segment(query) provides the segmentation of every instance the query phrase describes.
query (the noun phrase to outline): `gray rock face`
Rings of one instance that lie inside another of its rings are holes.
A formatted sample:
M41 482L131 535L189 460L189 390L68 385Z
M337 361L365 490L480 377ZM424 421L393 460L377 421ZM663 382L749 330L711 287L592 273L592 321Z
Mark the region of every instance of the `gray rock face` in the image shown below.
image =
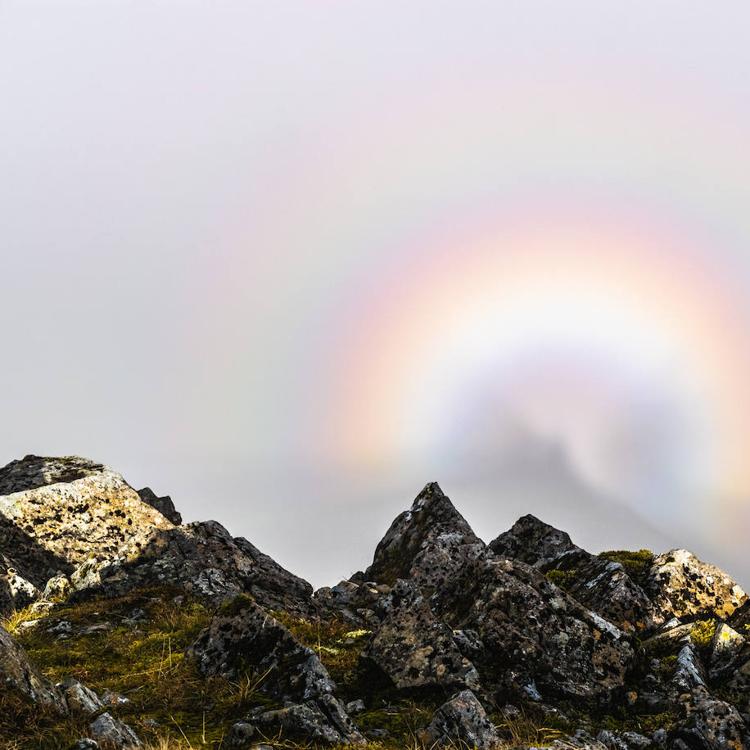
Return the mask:
M376 633L364 655L378 666L399 689L430 686L479 688L479 675L473 664L463 656L455 644L451 628L436 619L420 590L410 582L399 580L383 604L386 613Z
M177 511L171 497L167 496L158 497L151 488L146 487L138 490L139 497L145 502L157 510L175 525L180 526L182 522L181 514Z
M425 732L426 747L468 747L480 750L489 750L499 744L500 738L480 702L471 690L465 690L443 705L437 710Z
M530 514L518 520L511 529L497 537L489 546L496 556L519 560L543 571L558 570L567 582L565 588L570 595L586 607L613 623L626 632L635 632L651 628L655 621L652 604L643 589L631 579L620 563L612 562L591 554L574 544L567 533L561 531L543 522Z
M555 566L562 558L583 551L571 541L569 535L541 521L531 514L519 518L511 529L501 534L489 544L489 548L499 557L519 560L529 565L545 570Z
M723 620L727 619L747 601L748 597L739 585L723 571L715 566L703 562L686 550L673 550L656 558L648 574L647 590L657 608L667 619L671 616L679 618L712 615Z
M280 702L290 704L280 711L266 712L251 718L251 722L266 726L276 725L292 734L303 734L308 730L316 740L332 743L360 743L362 738L340 702L334 697L335 685L314 651L301 645L283 625L247 597L242 597L229 605L226 613L217 615L191 648L188 654L195 659L200 671L206 675L221 675L232 679L240 667L264 676L259 689Z
M172 528L154 535L145 547L117 557L100 561L90 560L77 568L71 576L72 588L78 597L94 596L104 589L109 596L123 594L135 588L157 585L179 586L207 600L219 601L241 593L249 593L267 608L299 612L312 612L312 586L290 573L243 538L234 538L217 522L203 522Z
M484 658L476 664L484 680L498 682L515 691L535 683L542 694L565 695L581 699L594 699L622 686L634 659L634 651L629 639L618 628L580 605L551 583L535 569L519 561L487 557L465 567L453 586L442 591L438 598L438 612L453 629L475 631L484 646Z
M20 697L40 706L54 711L60 714L67 714L67 706L61 693L45 678L38 671L30 662L24 650L18 645L4 628L0 627L0 683L6 691L14 692Z
M484 554L485 545L474 533L468 524L435 482L427 485L417 497L410 510L399 515L377 547L373 563L364 574L365 580L393 585L397 579L409 579L421 586L435 589L443 586L467 559L475 559Z

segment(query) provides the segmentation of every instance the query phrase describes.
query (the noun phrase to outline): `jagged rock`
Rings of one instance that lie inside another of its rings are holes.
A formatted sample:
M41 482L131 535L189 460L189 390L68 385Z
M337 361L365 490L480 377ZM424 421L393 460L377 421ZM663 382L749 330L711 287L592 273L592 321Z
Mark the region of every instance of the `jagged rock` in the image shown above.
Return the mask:
M606 746L598 740L594 738L584 730L578 730L575 734L567 737L563 740L556 740L549 746L555 750L569 750L573 749L592 750L607 750ZM539 750L536 747L531 750Z
M364 654L382 670L398 689L430 686L479 688L479 676L473 664L463 656L455 644L451 628L436 619L423 595L416 585L399 579L384 604L386 614Z
M155 494L151 488L146 487L137 491L139 498L157 510L176 526L182 525L182 516L176 509L174 504L170 496L164 496L160 497Z
M251 721L263 731L281 731L290 738L335 745L345 744L349 745L363 744L364 740L337 700L332 695L326 695L315 701L308 701L304 703L290 705L280 709L269 711L261 711L251 714Z
M0 626L0 683L6 691L12 691L22 698L61 714L67 714L67 706L61 693L45 678L37 670L29 661L25 651L19 646L5 629Z
M431 747L470 747L479 750L489 750L497 745L500 739L496 729L490 721L481 703L470 690L465 690L438 708L425 732L426 746Z
M343 618L354 626L370 626L379 621L376 612L382 599L390 593L391 587L385 584L379 584L372 582L357 583L350 580L345 580L332 587L324 587L315 591L314 600L322 616L335 616Z
M544 570L554 566L563 558L583 551L572 542L569 535L543 522L531 514L519 518L511 529L501 534L488 545L497 557L516 559Z
M295 732L309 720L318 728L308 738L325 741L353 743L360 742L362 738L341 704L334 696L335 684L315 653L299 643L285 627L248 597L242 596L227 606L226 611L215 616L188 652L195 660L200 671L205 675L221 675L228 678L234 677L238 668L249 669L264 677L259 689L276 700L293 703L292 707L257 719L268 723L276 723L286 731Z
M543 571L560 571L554 575L550 573L550 578L559 582L569 594L585 606L616 625L626 632L640 631L651 627L654 623L654 614L650 600L642 588L633 581L620 563L608 561L587 552L573 543L569 535L541 521L532 515L526 515L519 519L511 529L498 536L489 546L496 556L519 560Z
M365 580L393 585L397 579L409 579L425 588L436 589L444 585L459 568L468 560L476 559L484 554L486 547L436 483L429 483L415 499L410 510L399 515L377 547L373 563L365 573Z
M39 589L31 582L19 574L15 568L7 565L4 574L0 573L0 614L8 614L15 610L21 610L36 601L41 595ZM8 560L3 555L0 559Z
M108 596L121 595L135 588L159 585L182 586L188 591L209 600L219 601L241 593L249 593L263 605L271 609L306 613L312 610L312 586L286 570L243 538L234 538L217 522L210 521L171 528L153 535L146 546L128 554L105 560L90 560L77 568L71 576L72 587L77 597L93 596L104 591Z
M677 549L656 557L649 571L646 588L656 607L667 619L671 616L679 618L712 615L725 621L747 601L747 595L734 580L718 567L703 562L686 550Z
M229 733L226 739L226 744L231 748L246 748L256 734L256 730L254 726L248 722L241 721L235 723L230 729Z
M89 726L89 731L94 739L100 744L118 750L131 750L142 747L140 740L133 730L126 724L114 717L109 713L103 713L94 720Z
M519 561L489 557L477 560L463 568L452 584L434 596L438 614L454 629L475 630L484 646L484 658L476 664L483 678L523 693L535 684L542 693L561 694L578 698L598 698L622 686L634 659L633 647L623 632L596 614L587 610L552 584L537 570Z
M38 548L46 558L24 560L25 567L19 568L19 573L39 587L58 571L69 572L72 566L79 565L92 555L114 557L126 546L135 549L143 549L156 531L173 528L171 522L142 500L120 475L105 466L78 457L46 458L29 456L0 469L0 517L26 537L20 545L24 548ZM0 549L7 550L12 540L0 530Z
M675 673L671 681L670 687L674 691L675 701L681 694L692 694L697 688L706 688L706 680L705 671L693 645L688 642L680 651L677 657L677 664Z
M99 744L95 740L87 738L80 738L71 748L71 750L99 750Z

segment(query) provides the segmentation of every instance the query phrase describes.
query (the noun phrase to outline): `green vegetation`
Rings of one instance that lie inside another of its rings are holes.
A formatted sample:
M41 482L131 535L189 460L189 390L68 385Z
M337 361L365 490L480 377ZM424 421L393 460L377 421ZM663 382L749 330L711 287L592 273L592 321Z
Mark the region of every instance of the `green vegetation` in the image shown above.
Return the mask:
M694 623L690 635L691 640L699 649L706 649L710 646L717 628L717 622L714 620L701 620Z
M645 579L649 569L653 563L655 555L650 550L642 549L637 551L617 550L607 551L600 553L599 557L614 562L620 563L631 578L640 585L645 584Z
M553 569L546 572L546 576L549 581L565 591L570 590L576 581L577 573L576 569L561 570L557 569Z

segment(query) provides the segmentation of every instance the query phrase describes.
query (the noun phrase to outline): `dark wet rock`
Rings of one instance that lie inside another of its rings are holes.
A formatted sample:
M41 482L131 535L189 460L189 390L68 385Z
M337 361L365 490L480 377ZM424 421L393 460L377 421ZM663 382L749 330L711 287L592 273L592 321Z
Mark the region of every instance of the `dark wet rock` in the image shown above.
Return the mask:
M60 714L67 714L67 706L63 697L59 690L54 686L32 665L23 649L15 641L5 629L0 626L0 683L5 691L10 691L23 699L28 700L41 707L50 709Z
M471 690L465 690L441 706L435 713L425 732L426 746L431 747L470 747L479 750L489 750L499 744L500 738L481 703Z
M227 678L235 677L239 668L252 670L256 675L264 675L260 689L269 696L279 701L293 704L280 712L271 712L273 716L257 717L250 720L274 724L293 734L302 732L301 727L309 720L316 726L314 738L327 742L360 742L361 736L338 699L334 697L335 684L315 653L299 643L285 627L248 597L242 596L226 606L224 611L213 618L210 625L199 637L189 652L203 675L221 675Z
M146 503L157 510L170 521L174 524L178 526L182 524L182 516L176 509L174 504L170 496L157 496L150 487L146 487L137 491L140 498Z
M741 587L725 572L713 565L703 562L686 550L677 549L656 557L648 573L646 588L657 610L667 619L672 616L679 618L702 616L714 616L725 621L747 601L747 596Z
M519 518L511 529L501 534L489 544L489 548L499 557L515 559L544 570L554 567L562 558L584 552L572 542L569 535L543 522L530 514Z
M539 571L519 561L496 558L484 558L464 567L453 583L438 595L436 605L439 615L454 629L475 631L484 646L485 658L476 665L484 679L527 694L537 688L542 695L561 695L589 699L601 697L622 686L635 657L631 641L617 627L585 608L548 581Z
M67 572L95 554L101 558L115 556L125 547L144 548L154 533L173 527L167 519L143 501L119 474L104 466L77 457L47 458L30 456L0 469L0 551L10 550L19 565L18 572L40 588L58 571ZM24 551L25 559L19 559L18 550Z
M94 596L103 592L110 596L121 595L133 589L161 585L182 586L187 591L209 601L220 601L241 593L249 593L267 608L306 613L312 611L312 586L286 570L243 538L233 538L225 528L216 522L210 521L171 528L152 536L148 545L111 559L89 560L75 570L71 577L73 590L78 598Z
M486 547L436 483L430 483L418 495L411 508L398 516L376 548L373 563L364 574L365 580L393 585L397 579L409 579L421 586L436 589L444 585L465 562L483 555Z
M391 680L398 689L432 686L479 688L479 676L473 664L464 657L454 642L453 633L450 627L436 619L427 601L415 584L399 579L384 604L385 615L363 656L375 663Z
M140 740L133 730L126 724L109 713L103 713L90 724L89 731L93 739L101 745L118 750L131 750L142 747Z

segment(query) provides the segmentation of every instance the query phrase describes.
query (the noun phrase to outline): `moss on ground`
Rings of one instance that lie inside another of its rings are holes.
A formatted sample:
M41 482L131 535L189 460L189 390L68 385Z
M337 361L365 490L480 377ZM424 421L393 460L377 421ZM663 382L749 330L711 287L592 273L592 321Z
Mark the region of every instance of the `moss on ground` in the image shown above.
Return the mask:
M644 585L649 570L653 563L655 557L652 551L646 549L642 549L637 551L617 550L607 551L600 553L599 557L613 562L620 563L631 578L640 585Z

